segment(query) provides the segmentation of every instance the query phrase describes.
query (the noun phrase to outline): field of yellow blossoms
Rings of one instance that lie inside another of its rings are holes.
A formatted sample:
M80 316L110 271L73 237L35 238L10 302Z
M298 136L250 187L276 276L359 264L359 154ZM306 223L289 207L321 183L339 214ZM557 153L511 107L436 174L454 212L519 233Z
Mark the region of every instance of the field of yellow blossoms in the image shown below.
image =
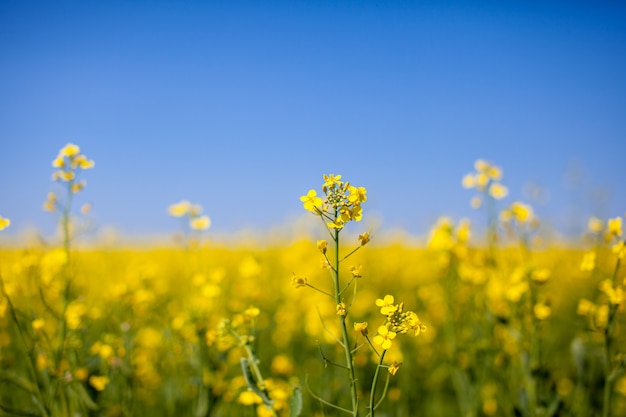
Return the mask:
M216 244L206 239L211 222L201 207L184 200L169 207L170 215L181 219L181 240L165 249L84 249L74 242L87 207L73 207L72 198L86 186L84 178L95 165L76 145L67 144L53 160L53 180L63 185L65 193L49 194L43 207L58 218L62 238L53 246L7 247L0 249L0 416L450 416L475 417L626 416L626 332L623 216L591 220L580 245L554 246L539 235L540 220L524 202L502 203L508 192L499 167L480 159L461 182L474 208L485 213L487 230L473 230L469 222L442 218L432 227L428 244L422 247L399 243L377 244L375 230L363 230L361 219L367 216L367 189L351 179L329 174L302 185L301 203L320 232L317 238L266 246ZM10 219L0 216L0 230L10 228Z

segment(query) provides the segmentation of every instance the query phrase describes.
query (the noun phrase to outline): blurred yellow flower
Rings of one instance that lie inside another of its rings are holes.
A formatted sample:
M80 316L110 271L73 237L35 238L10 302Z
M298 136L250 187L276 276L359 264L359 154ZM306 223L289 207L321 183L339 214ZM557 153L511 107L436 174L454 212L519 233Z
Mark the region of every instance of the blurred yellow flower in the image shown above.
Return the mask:
M9 219L4 217L0 216L0 230L2 230L10 226L11 223Z
M593 251L586 253L583 256L580 267L581 271L591 271L595 269L596 261L596 253Z
M359 235L358 238L359 241L361 246L363 246L369 242L371 238L370 239L370 234L369 232L365 232L365 233Z
M191 219L190 221L190 225L191 229L196 230L205 230L209 228L211 224L210 218L208 216L204 215L202 216L196 217Z
M490 187L489 188L489 193L494 199L499 200L505 198L508 194L508 188L504 186L499 183L492 183Z
M39 318L35 319L34 319L31 324L32 324L33 330L37 333L41 331L44 327L45 326L45 322L43 319Z
M317 240L317 247L324 255L327 251L328 244L326 240Z
M97 391L104 391L111 380L106 376L101 376L93 375L89 377L89 384Z
M535 317L539 320L544 320L551 316L552 311L550 307L544 303L536 303L533 310Z
M188 212L191 206L190 202L186 200L183 200L178 203L173 204L168 207L168 211L171 216L177 217L181 217L185 216Z
M536 269L532 271L531 275L531 279L535 282L541 284L546 283L549 279L551 274L550 270L546 268L541 268L543 269Z
M612 236L621 237L623 232L622 231L622 220L619 216L615 218L607 220L607 233Z
M601 220L595 217L591 217L589 220L588 225L588 230L593 233L600 233L603 231L604 227L604 222Z
M482 200L480 197L476 196L472 198L470 202L470 206L475 209L477 209L481 207L482 205Z
M71 143L67 143L59 152L59 156L62 156L70 158L79 154L80 150L79 146L75 145Z

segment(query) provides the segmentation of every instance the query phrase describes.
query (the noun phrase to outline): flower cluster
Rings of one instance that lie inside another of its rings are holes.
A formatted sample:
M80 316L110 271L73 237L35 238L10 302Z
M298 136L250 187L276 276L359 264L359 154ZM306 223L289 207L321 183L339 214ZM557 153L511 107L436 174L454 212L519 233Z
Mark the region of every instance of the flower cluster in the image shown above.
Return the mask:
M309 211L324 218L328 227L332 229L341 230L348 221L360 221L362 218L362 209L361 204L367 200L366 191L365 187L358 187L350 185L350 183L341 181L342 176L331 174L329 175L323 175L324 183L322 188L325 198L319 197L314 189L309 190L307 194L300 197L304 208Z
M474 165L476 172L469 173L463 177L462 182L463 187L468 189L475 188L482 193L486 193L495 199L498 200L502 199L508 195L508 189L500 183L502 176L502 172L501 168L479 158ZM472 199L471 204L473 208L479 208L482 204L482 198L477 196Z
M183 200L178 203L173 204L168 207L169 214L174 217L187 218L189 226L192 230L205 230L209 228L211 224L210 218L206 215L202 215L203 207L197 204L193 204L186 200Z
M71 183L70 189L72 193L76 193L82 190L86 184L84 180L79 182L75 180L79 170L85 170L93 168L95 164L93 160L89 160L85 155L81 154L79 146L69 143L60 150L57 156L52 162L52 167L59 169L53 173L52 178L55 181L61 181Z
M417 314L412 311L404 311L404 303L394 304L395 300L392 295L387 295L382 299L377 299L375 302L380 309L380 313L386 317L384 324L378 328L378 333L373 339L374 343L378 344L385 350L389 349L392 345L392 340L399 334L405 334L410 332L416 336L422 332L426 331L426 326L422 323Z

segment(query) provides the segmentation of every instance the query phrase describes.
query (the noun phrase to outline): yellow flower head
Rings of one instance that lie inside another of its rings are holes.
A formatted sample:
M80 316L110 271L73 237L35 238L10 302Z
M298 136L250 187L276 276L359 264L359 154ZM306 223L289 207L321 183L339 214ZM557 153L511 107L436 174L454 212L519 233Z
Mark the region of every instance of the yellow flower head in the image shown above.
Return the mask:
M367 326L368 328L368 323L366 322L355 322L354 325L354 329L355 331L360 333L365 336L369 335L368 334L368 331Z
M589 232L594 233L600 233L604 230L604 225L603 221L598 218L594 217L589 218L588 227Z
M357 205L367 200L366 192L366 188L365 187L361 187L349 186L348 189L349 193L348 200L353 204Z
M340 181L342 177L341 175L336 175L332 174L328 175L324 174L323 177L324 181L325 181L322 188L325 193L329 188L334 188L332 187L336 184L340 188L343 184L344 183Z
M209 217L205 215L197 217L196 217L190 220L190 225L191 229L196 230L205 230L209 228L211 224L211 221Z
M313 213L318 214L320 213L322 206L322 199L317 196L317 192L311 188L305 196L300 196L300 200L303 204L304 209Z
M104 376L100 376L92 375L89 379L89 384L97 391L104 391L111 380L108 377Z
M10 226L11 221L7 218L3 218L5 217L0 216L0 230L2 230Z
M549 269L544 268L542 269L536 269L532 271L531 275L531 279L535 282L541 284L542 284L548 281L550 277L551 273Z
M318 250L324 254L328 251L327 250L328 244L326 240L318 240L317 242L317 246Z
M70 158L75 156L79 154L80 150L79 146L75 145L71 143L69 143L63 147L59 152L59 156L62 156Z
M359 240L361 246L363 246L369 242L371 240L369 231L364 233L358 236L358 240Z
M469 188L467 189L473 188L475 187L477 182L476 179L475 175L471 173L469 173L464 176L462 180L462 184L463 188Z
M544 320L548 318L551 314L551 310L550 306L549 306L544 303L539 303L534 306L533 312L534 310L534 312L535 317L539 320Z
M336 314L340 316L345 316L347 313L346 306L344 302L340 302L336 307Z
M391 349L392 344L392 340L396 337L396 333L390 330L385 326L380 326L378 329L378 334L373 338L373 342L381 346L385 350Z
M306 277L298 276L294 273L293 272L292 279L292 285L293 285L297 288L302 287L307 285L307 279Z
M395 362L395 361L390 365L388 367L388 372L393 376L395 376L399 369L400 369L401 363Z
M350 268L350 271L353 277L355 278L359 278L363 275L361 275L362 269L362 265L354 266L353 264Z
M171 216L177 217L181 217L185 216L188 212L191 206L190 202L186 200L183 200L178 203L174 204L173 204L168 207L168 211Z
M492 183L490 187L489 188L489 193L494 199L499 200L504 198L508 195L508 191L507 187L504 186L499 183Z
M581 271L591 271L595 269L596 263L596 253L592 251L591 252L585 253L583 257L583 259L580 266Z
M607 233L613 236L620 237L621 237L623 233L622 230L622 219L619 217L617 217L613 219L609 219L607 223Z
M383 315L388 316L394 313L398 308L398 306L393 304L394 302L394 297L391 295L387 295L382 299L376 299L375 303L380 309L380 313Z
M39 318L34 320L33 319L32 324L33 329L35 332L39 332L42 330L45 325L45 321L43 319Z

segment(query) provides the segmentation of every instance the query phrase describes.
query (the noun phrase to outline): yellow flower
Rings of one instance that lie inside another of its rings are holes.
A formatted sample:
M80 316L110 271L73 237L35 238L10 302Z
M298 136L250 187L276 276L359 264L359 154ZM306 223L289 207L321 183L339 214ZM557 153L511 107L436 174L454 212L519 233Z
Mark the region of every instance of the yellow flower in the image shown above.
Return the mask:
M596 307L594 303L588 300L583 298L579 302L577 309L577 314L585 316L588 315L594 311Z
M592 251L591 252L585 253L582 260L580 267L581 271L591 271L595 268L596 262L596 253Z
M539 303L534 306L533 312L534 310L534 312L535 317L539 320L544 320L548 318L551 314L551 308L547 305L543 303Z
M626 246L624 242L625 241L620 241L612 247L612 252L616 254L617 255L619 259L623 259L626 254Z
M393 376L395 376L399 369L400 369L401 363L395 362L392 363L392 364L388 366L388 372Z
M110 381L108 377L106 376L102 376L92 375L89 379L89 384L97 391L104 391L109 383Z
M354 265L350 267L350 272L351 272L353 277L355 278L359 278L363 275L361 275L362 267L361 265L355 266Z
M58 201L56 196L53 192L49 192L51 193L48 193L47 199L44 203L43 208L45 211L54 212L56 209L57 201Z
M593 233L600 233L603 231L604 227L604 223L599 219L595 217L591 217L588 223L588 230Z
M327 248L328 244L326 240L317 240L317 246L318 250L324 254L327 252Z
M387 350L391 348L392 344L392 340L396 337L396 333L390 330L385 326L380 326L378 329L378 333L373 339L374 342L382 347L382 349Z
M531 279L535 282L541 284L542 284L548 281L551 273L549 269L544 268L542 269L536 269L532 271L531 275Z
M317 196L317 192L311 188L305 196L300 196L300 201L304 203L303 205L304 209L317 214L321 211L322 203L322 199Z
M340 316L345 316L347 313L346 306L344 302L340 302L336 307L336 314Z
M462 180L462 184L463 188L474 188L476 185L476 180L474 174L470 173L464 176Z
M611 235L618 237L621 237L623 232L622 231L622 219L619 217L617 217L613 219L609 219L607 223L607 232L610 236Z
M186 200L183 200L178 203L174 204L173 204L168 207L168 211L171 216L177 217L181 217L185 216L188 212L191 206L190 202Z
M366 192L366 188L362 187L358 187L350 186L348 188L349 194L348 199L352 204L356 204L357 205L367 200Z
M383 315L387 316L394 313L398 308L398 306L393 304L394 302L394 297L391 295L387 295L382 299L376 299L375 304L379 307L381 307L380 312Z
M480 197L476 196L477 197L473 197L470 202L470 206L475 209L477 209L481 207L482 205L482 200Z
M532 207L526 205L519 202L514 202L511 206L511 212L513 216L514 216L518 223L523 223L528 221L533 217L533 212Z
M80 150L79 146L75 145L71 143L67 143L60 151L58 155L62 157L66 157L70 158L79 154Z
M368 331L367 326L368 328L368 323L366 322L355 322L354 325L354 329L356 332L360 332L362 335L366 336L368 335Z
M292 279L292 284L297 288L302 287L307 285L307 277L297 276L293 272Z
M10 226L11 221L7 218L3 218L5 217L0 216L0 230L2 230Z
M244 315L250 318L254 318L259 316L260 314L260 309L252 306L250 307L244 311Z
M341 218L342 217L339 217L333 221L327 223L328 228L332 229L336 229L340 230L344 227L344 223Z
M33 319L32 324L33 330L37 333L41 331L45 325L45 321L43 319L39 318L34 320Z
M203 216L197 217L190 220L190 225L191 229L196 230L205 230L209 228L211 224L210 218L208 216L204 215Z
M368 232L366 232L358 236L358 240L359 240L361 246L363 246L369 242L370 240L370 233Z
M508 195L508 191L507 187L504 186L499 183L492 183L490 187L489 188L489 193L494 199L499 200L504 198Z
M343 183L340 181L342 177L341 175L336 175L332 174L328 175L324 174L323 177L324 180L323 189L325 192L328 188L332 188L336 183L340 187Z
M81 191L86 185L86 181L82 180L84 181L76 182L71 184L71 192L75 194Z

